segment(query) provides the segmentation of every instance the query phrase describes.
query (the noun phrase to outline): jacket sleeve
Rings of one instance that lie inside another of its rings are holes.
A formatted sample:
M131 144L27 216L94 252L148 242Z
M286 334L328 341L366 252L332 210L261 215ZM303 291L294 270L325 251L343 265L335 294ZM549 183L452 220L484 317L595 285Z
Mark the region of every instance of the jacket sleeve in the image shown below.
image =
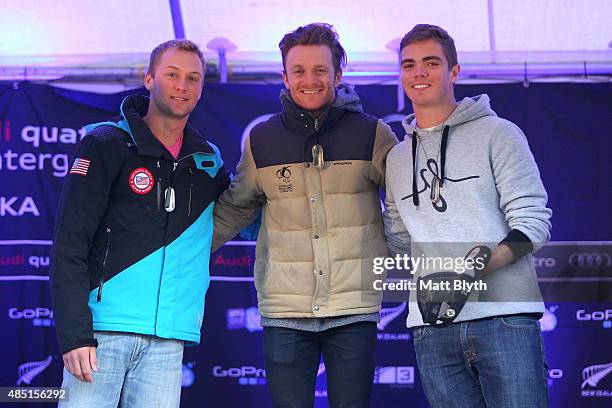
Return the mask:
M207 142L215 152L216 158L219 168L215 176L216 198L218 199L221 194L228 188L230 180L229 175L225 169L224 164L221 153L219 149L216 145L209 141Z
M237 166L236 175L230 182L229 187L220 197L214 209L214 230L212 251L216 250L239 233L242 229L256 220L265 201L265 196L259 184L256 166L252 155L250 137L245 140L242 156Z
M88 304L90 289L90 278L88 268L88 256L97 230L105 213L108 199L116 168L119 166L116 154L112 150L112 144L95 136L96 130L91 134L86 136L77 147L75 157L80 160L79 175L75 164L66 176L61 194L55 226L50 273L53 306L60 351L63 354L73 349L85 346L98 346L93 336L92 317Z
M528 145L526 137L516 125L504 119L493 136L490 149L490 158L493 175L500 198L500 207L511 230L507 237L501 242L509 244L514 254L515 259L530 251L525 248L537 251L550 240L550 232L551 226L550 219L552 212L547 206L547 194L540 177L537 165ZM524 236L531 242L525 242Z
M383 216L384 230L388 249L390 256L394 257L397 255L410 254L411 237L400 215L390 183L390 179L388 176L386 180L385 205Z
M225 192L229 186L230 182L230 178L224 166L221 166L215 177L215 181L217 192L217 198L221 196Z
M379 118L377 125L372 157L370 174L369 175L370 179L377 185L384 188L385 184L385 169L386 159L389 152L398 142L397 138L389 126L380 119Z

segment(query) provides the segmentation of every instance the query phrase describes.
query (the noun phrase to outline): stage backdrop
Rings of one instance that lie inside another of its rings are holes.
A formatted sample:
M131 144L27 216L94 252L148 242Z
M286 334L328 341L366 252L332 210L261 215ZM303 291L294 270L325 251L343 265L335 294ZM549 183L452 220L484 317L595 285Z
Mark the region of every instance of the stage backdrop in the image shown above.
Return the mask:
M549 205L553 210L553 241L535 258L544 291L560 291L572 281L584 282L589 295L580 300L549 298L548 311L541 321L549 367L549 383L553 407L612 406L612 308L607 288L591 284L611 266L610 248L602 242L611 240L612 227L609 214L612 192L610 154L612 143L612 84L532 84L528 89L519 84L457 86L458 97L488 93L498 114L517 123L525 131L549 193ZM53 312L49 297L48 268L54 216L63 179L71 163L71 152L84 134L83 125L114 117L125 94L105 95L73 91L28 83L0 83L0 333L0 386L59 386L62 366L55 338ZM186 349L184 361L182 407L270 407L262 355L261 330L252 278L254 243L234 241L211 257L212 283L207 296L202 345ZM221 149L227 168L233 170L240 155L241 140L254 124L280 109L279 97L280 85L237 85L207 84L191 122ZM406 303L385 303L379 328L373 403L376 407L426 407L409 332L405 327ZM397 112L395 86L357 86L365 111L387 120L401 140L404 134L399 122L409 111ZM326 407L325 367L321 363L316 390L317 407ZM567 266L579 267L568 272Z

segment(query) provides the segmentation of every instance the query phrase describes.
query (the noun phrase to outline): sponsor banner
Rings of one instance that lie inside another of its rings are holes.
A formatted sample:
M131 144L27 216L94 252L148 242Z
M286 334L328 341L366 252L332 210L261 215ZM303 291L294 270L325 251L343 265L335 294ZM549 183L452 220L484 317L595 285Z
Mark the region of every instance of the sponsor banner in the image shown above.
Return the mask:
M0 240L0 277L5 276L15 276L34 275L47 276L50 263L50 259L51 241L34 240L24 241L29 243L25 244L21 241L17 240Z
M582 372L581 396L584 398L605 398L607 399L612 398L612 361L604 364L596 364L585 367Z
M405 324L408 310L407 302L403 302L399 304L400 305L384 303L380 311L380 320L377 324L378 333L377 334L377 338L379 342L399 341L405 342L411 340L411 335Z
M250 241L233 241L221 248L217 251L211 254L211 258L210 262L211 268L215 275L220 276L249 277L253 278L253 272L255 257L255 249L254 242Z
M580 308L576 309L575 319L579 326L580 327L600 327L604 329L612 329L612 303L597 303L595 304L583 304ZM612 334L611 330L610 334Z
M55 324L53 310L47 307L38 307L28 308L10 307L7 312L9 320L14 321L31 322L32 327L53 327Z
M83 125L113 118L125 94L103 95L59 89L37 84L0 84L0 180L0 325L9 335L0 337L0 383L5 385L60 386L62 362L57 350L48 281L35 281L47 277L53 225L63 179L75 165L74 149L84 135ZM612 85L542 84L530 87L528 96L521 84L457 86L457 98L488 93L498 114L517 123L524 131L540 167L553 213L553 239L607 240L612 227L607 204L612 198L606 183L591 183L584 180L598 180L607 173L607 155L612 149L612 140L599 130L610 114L607 102ZM564 243L559 246L546 246L533 258L547 301L547 311L540 321L550 368L551 406L583 406L594 401L609 402L610 378L606 366L612 359L606 338L610 309L607 285L610 248L595 244ZM182 406L200 406L204 400L210 406L271 406L268 392L263 383L262 333L257 324L256 295L252 282L255 246L251 242L228 245L211 255L212 284L208 291L201 345L184 349ZM283 85L207 84L207 94L189 120L221 150L228 171L233 171L240 156L242 141L256 124L280 109L278 94ZM405 406L407 400L415 406L426 406L416 367L416 362L405 320L408 312L404 297L383 306L378 332L377 381L373 391L373 406L390 407ZM409 111L396 112L396 86L357 86L365 111L387 121L402 140L404 133L400 121ZM278 188L288 192L296 175L289 164L277 174ZM317 381L316 407L327 406L325 376L322 372ZM132 188L145 193L152 182L148 174L134 175ZM575 133L575 117L591 117ZM76 163L75 174L88 172L87 162ZM569 300L601 301L575 304ZM555 144L544 136L555 134ZM558 111L575 113L571 115L557 115ZM573 189L568 197L568 184Z
M392 385L411 386L415 384L415 367L411 366L386 366L382 367L375 367L374 384Z
M244 365L239 367L230 367L219 365L212 366L211 373L212 377L229 381L234 381L241 386L249 386L266 385L266 376L265 369L253 366L248 366Z
M247 308L235 308L227 309L226 314L226 324L227 330L239 330L243 329L252 332L262 331L263 329L261 325L261 317L257 307L251 307Z

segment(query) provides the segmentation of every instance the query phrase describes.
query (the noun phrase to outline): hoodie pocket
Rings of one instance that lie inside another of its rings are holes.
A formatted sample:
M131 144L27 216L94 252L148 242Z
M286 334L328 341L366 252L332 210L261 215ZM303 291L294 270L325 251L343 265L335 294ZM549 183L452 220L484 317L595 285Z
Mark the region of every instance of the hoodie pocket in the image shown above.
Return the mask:
M102 270L100 275L98 288L97 295L97 302L101 302L102 298L102 291L104 283L105 273L107 263L111 245L111 228L106 226L106 238L105 251L102 263Z

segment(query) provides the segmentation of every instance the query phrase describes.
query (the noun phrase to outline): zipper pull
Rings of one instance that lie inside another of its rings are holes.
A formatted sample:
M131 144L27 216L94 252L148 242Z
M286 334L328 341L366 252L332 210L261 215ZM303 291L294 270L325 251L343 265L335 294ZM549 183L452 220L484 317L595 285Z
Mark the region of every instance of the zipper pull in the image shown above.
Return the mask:
M179 162L174 162L173 165L173 171L175 171L177 167L178 163Z
M102 264L102 271L100 275L99 284L97 294L97 302L101 302L102 298L102 291L104 283L104 273L106 268L106 264L111 243L110 238L111 240L111 228L107 226L106 231L106 245L104 258Z
M99 283L97 294L97 301L98 303L101 302L102 296L102 290L104 283L105 282L101 279Z
M319 120L320 119L316 118L314 120L314 125L315 131L317 131L319 127Z
M189 184L189 188L188 207L188 211L187 216L190 217L191 213L191 212L192 190L193 186L192 180L193 170L190 166L189 171L189 181L188 179Z

